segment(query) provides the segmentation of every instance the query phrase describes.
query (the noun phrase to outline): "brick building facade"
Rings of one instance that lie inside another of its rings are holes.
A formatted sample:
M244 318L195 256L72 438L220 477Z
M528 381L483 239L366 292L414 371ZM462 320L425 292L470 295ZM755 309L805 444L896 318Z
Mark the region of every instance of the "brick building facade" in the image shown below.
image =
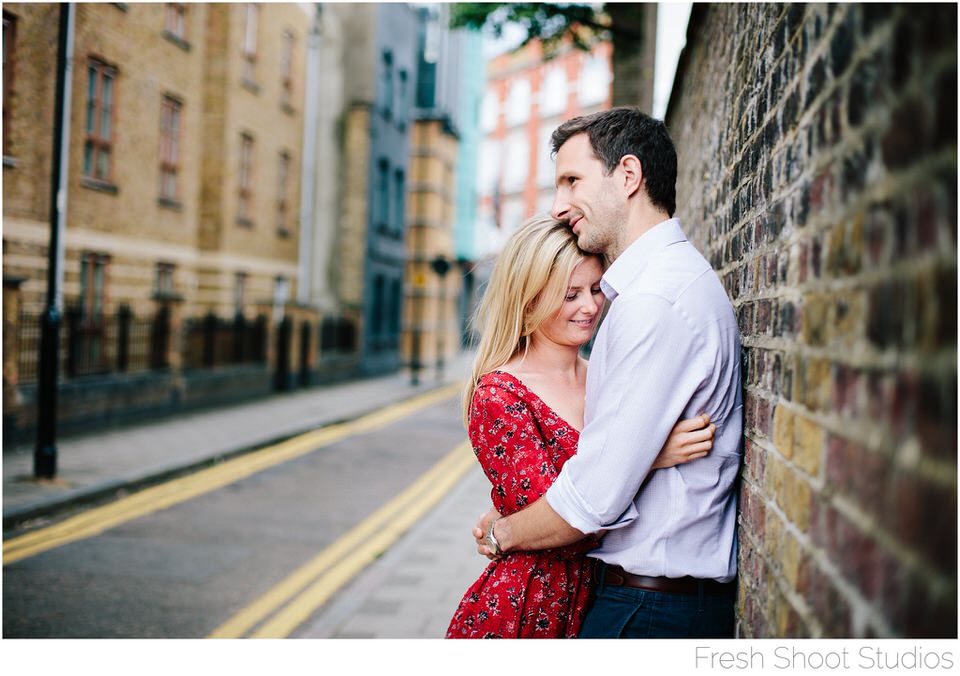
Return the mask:
M81 296L83 257L92 258L91 271L102 266L103 290L93 302L109 313L121 303L131 304L134 312L151 310L157 293L181 296L187 314L212 309L232 315L239 293L245 304L273 299L278 277L290 288L296 286L300 148L302 144L303 44L312 17L297 5L111 4L77 4L72 88L64 293L68 303ZM3 16L15 26L15 39L7 45L13 78L3 104L10 123L4 137L4 273L27 278L22 288L25 309L38 309L44 301L49 200L50 152L55 77L58 5L6 3ZM237 276L244 278L242 293L237 290Z
M745 459L740 496L739 634L748 637L950 637L957 633L957 374L956 6L952 5L695 5L666 120L679 153L678 213L690 238L713 264L733 301L742 334L745 396Z
M566 46L552 59L546 60L539 43L533 41L523 49L498 55L489 62L480 119L482 134L478 164L478 227L484 232L496 233L500 228L503 238L534 213L548 212L554 195L554 168L549 140L554 129L566 119L610 107L612 99L611 43L599 41L589 53ZM487 251L478 251L479 256L498 250L498 237L494 234Z
M285 373L277 383L316 366L316 329L308 342L274 335L284 314L298 324L318 321L317 313L292 302L297 287L300 184L306 40L314 15L298 4L77 3L74 17L64 245L61 413L61 423L103 420L119 410L168 410L197 396L201 399L269 392L273 366ZM60 4L5 3L4 17L3 263L5 298L22 309L15 317L5 312L5 328L17 336L4 344L4 430L28 430L33 420L38 343L37 316L46 303L52 137ZM245 362L257 362L234 380L197 384L213 372L185 378L183 368ZM258 320L267 324L258 334L236 330L231 347L228 326L251 329ZM209 315L209 332L200 324Z

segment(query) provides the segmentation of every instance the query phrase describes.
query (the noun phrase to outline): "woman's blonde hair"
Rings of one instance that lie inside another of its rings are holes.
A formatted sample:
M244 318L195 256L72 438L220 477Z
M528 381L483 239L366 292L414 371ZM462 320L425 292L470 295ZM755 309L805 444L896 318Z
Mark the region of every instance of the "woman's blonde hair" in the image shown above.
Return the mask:
M472 372L463 394L463 423L468 426L472 398L479 378L486 373L506 363L517 353L528 348L530 335L556 312L566 294L570 278L576 266L588 257L595 256L605 268L604 259L579 249L575 236L566 224L549 216L539 215L526 220L508 240L498 257L473 322L480 336Z

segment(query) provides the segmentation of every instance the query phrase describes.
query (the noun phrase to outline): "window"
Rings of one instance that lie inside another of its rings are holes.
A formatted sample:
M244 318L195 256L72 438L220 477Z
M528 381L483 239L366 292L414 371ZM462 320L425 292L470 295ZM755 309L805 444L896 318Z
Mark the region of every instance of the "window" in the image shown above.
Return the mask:
M490 89L485 92L482 100L480 116L480 124L482 132L492 132L496 127L499 114L499 101L496 92Z
M584 61L580 76L580 91L579 100L582 105L591 105L601 103L610 95L610 83L612 78L608 61L602 54L594 54L584 57Z
M384 276L377 274L374 280L372 314L372 328L371 332L374 337L378 336L383 332L384 322L385 284Z
M238 314L242 314L245 306L245 301L247 281L247 273L243 272L235 272L234 297L235 312Z
M525 208L523 199L520 197L504 199L500 217L499 227L503 228L506 233L513 233L525 219Z
M488 137L482 139L480 143L478 168L477 173L477 189L483 195L493 194L499 183L501 160L500 154L501 150L500 142Z
M274 282L273 305L273 315L274 321L278 322L283 319L285 312L285 308L289 295L289 280L284 276L281 275L276 277Z
M110 181L111 176L112 154L113 120L116 69L96 59L91 59L88 64L88 79L85 139L83 162L83 172L85 176L104 181Z
M251 225L252 211L252 181L254 142L253 137L248 134L241 134L239 181L239 196L238 219L243 224Z
M16 18L7 12L3 12L3 55L2 59L3 75L3 115L2 119L3 127L3 135L2 140L3 152L5 156L10 154L9 132L10 118L12 111L12 103L14 72L14 60L16 37Z
M566 74L562 64L550 68L540 86L541 112L543 116L559 114L564 112L567 102L568 86Z
M284 275L280 275L275 278L274 291L274 304L278 306L282 306L286 304L289 298L289 281Z
M408 76L406 70L400 70L398 75L399 79L398 86L398 99L396 113L398 125L402 127L406 122L406 117L408 104L407 100L408 96Z
M168 297L174 295L174 278L175 264L164 262L158 262L156 268L156 295L163 297Z
M539 188L553 187L555 180L555 162L552 156L552 144L551 140L554 126L551 122L540 127L539 131L538 146L536 150L537 168L536 180Z
M389 318L389 331L394 334L398 333L400 328L400 320L402 297L402 291L399 279L394 278L391 282L391 290L390 294L391 302L391 310Z
M160 133L160 198L167 200L174 200L178 199L177 182L179 159L180 122L182 103L175 98L165 95L161 102Z
M402 234L405 222L404 200L405 194L405 176L403 170L396 170L394 177L395 188L394 189L394 208L395 212L394 217L394 225L398 234Z
M506 103L506 107L505 115L507 126L510 126L522 123L529 119L531 102L531 87L529 81L524 78L517 78L510 87Z
M104 308L106 277L106 268L109 261L108 255L90 252L85 252L81 254L80 301L80 309L84 317L97 318L102 316Z
M187 8L185 4L179 3L166 3L165 8L165 30L168 35L180 41L186 41L186 16Z
M388 230L390 221L389 180L389 165L386 159L381 159L378 164L377 189L377 229L382 232Z
M294 43L294 36L289 30L285 30L282 35L281 43L280 68L281 84L282 88L281 99L282 103L289 106L292 100L292 66Z
M510 134L507 138L504 145L504 158L502 176L502 184L505 192L517 192L523 189L529 174L530 153L528 137L526 131L522 129L518 129Z
M383 89L382 93L383 113L388 119L391 117L394 100L393 65L392 53L389 51L383 52L383 80L382 85Z
M243 42L244 72L243 76L246 81L254 82L254 71L257 55L258 11L258 5L249 2L246 6Z
M289 225L288 218L289 204L288 195L289 171L291 158L289 153L285 151L281 151L279 155L278 173L277 224L278 234L285 235L289 234Z

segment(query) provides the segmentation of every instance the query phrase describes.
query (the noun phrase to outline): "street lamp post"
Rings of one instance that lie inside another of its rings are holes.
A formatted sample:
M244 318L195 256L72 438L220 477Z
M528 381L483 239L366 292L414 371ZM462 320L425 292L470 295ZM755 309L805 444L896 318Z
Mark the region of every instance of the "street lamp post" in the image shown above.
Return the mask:
M438 316L437 339L436 345L437 349L436 364L437 380L441 380L443 375L444 365L444 358L443 354L444 346L444 314L445 292L444 280L451 267L450 262L440 254L431 261L432 270L439 276L438 306Z
M52 478L56 475L57 459L56 435L60 332L62 309L62 287L63 230L66 212L70 109L74 14L74 3L63 3L60 7L57 66L57 83L55 95L54 128L51 179L50 217L51 227L48 254L47 304L41 322L41 346L39 364L37 401L38 405L37 439L34 451L34 475L38 478Z

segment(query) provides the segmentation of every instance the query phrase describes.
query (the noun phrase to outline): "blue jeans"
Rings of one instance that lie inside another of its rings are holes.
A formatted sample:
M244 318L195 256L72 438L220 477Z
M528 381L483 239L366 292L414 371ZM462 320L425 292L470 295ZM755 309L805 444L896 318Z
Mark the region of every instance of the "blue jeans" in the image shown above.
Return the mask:
M734 607L736 599L736 585L732 584L722 592L690 594L660 592L621 586L604 585L602 562L598 564L598 583L595 589L595 599L584 620L577 638L734 638Z

